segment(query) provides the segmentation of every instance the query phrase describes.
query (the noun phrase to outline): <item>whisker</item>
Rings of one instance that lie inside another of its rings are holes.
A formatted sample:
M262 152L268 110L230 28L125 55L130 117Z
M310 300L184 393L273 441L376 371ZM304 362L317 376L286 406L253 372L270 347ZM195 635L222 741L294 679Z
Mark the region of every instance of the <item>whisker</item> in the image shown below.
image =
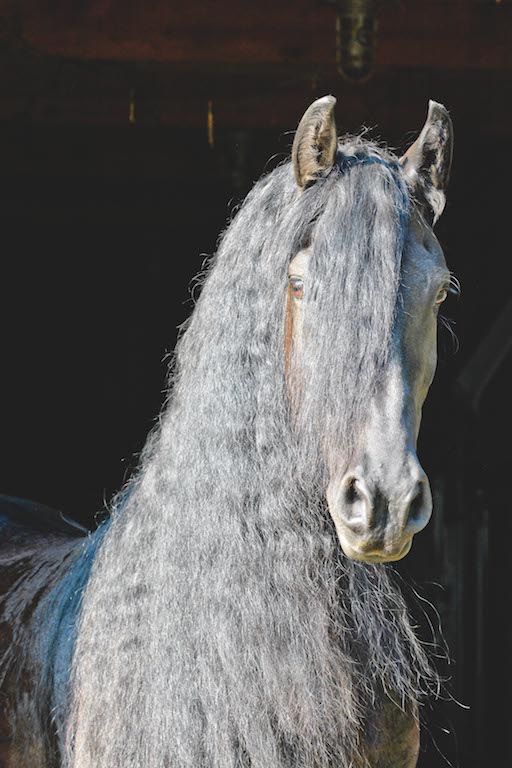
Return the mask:
M460 347L459 341L453 327L456 324L454 320L447 317L443 315L439 314L438 317L441 324L449 333L452 341L452 346L454 354L455 354L459 351Z

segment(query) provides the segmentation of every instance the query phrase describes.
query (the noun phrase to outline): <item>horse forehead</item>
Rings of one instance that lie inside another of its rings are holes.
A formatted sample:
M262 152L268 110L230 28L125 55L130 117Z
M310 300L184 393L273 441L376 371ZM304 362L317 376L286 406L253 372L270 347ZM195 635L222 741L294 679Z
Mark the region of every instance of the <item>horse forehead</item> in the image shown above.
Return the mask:
M409 223L402 262L402 278L406 278L406 283L422 285L428 284L433 280L441 279L449 276L443 250L433 231L425 224L413 220Z

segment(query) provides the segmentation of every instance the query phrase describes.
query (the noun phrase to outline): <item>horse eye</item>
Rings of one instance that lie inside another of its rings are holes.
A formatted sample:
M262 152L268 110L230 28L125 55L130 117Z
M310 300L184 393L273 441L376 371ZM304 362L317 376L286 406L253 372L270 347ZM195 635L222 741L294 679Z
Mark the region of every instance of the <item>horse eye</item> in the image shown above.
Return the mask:
M293 295L297 298L301 299L304 294L304 283L301 277L294 276L290 276L289 281L292 291Z
M438 305L442 303L446 300L448 294L448 290L446 288L442 288L437 295L435 302L437 306Z

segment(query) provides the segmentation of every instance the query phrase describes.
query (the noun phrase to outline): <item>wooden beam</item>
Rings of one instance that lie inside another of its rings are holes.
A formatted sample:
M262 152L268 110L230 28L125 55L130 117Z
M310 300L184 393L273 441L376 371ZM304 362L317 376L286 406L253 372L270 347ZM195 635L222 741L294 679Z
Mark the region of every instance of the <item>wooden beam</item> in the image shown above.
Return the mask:
M73 62L34 57L9 66L9 59L0 62L5 74L0 84L0 120L19 123L114 125L128 124L132 100L135 125L157 125L206 127L208 100L212 99L216 133L236 129L271 129L275 131L294 130L302 111L317 96L332 92L338 97L337 118L340 130L356 131L363 125L378 125L384 136L398 141L407 131L419 130L429 97L443 102L450 110L459 131L466 129L476 135L504 136L512 132L512 110L503 95L512 91L512 72L471 72L404 69L379 73L369 82L361 86L352 85L334 73L328 76L291 76L287 69L270 67L232 69L206 82L201 69L164 65L147 67L97 62Z
M10 12L10 27L20 43L47 55L89 60L136 61L201 64L206 67L230 64L284 65L333 69L334 65L335 31L335 8L317 0L261 0L257 3L234 0L207 0L182 2L133 0L89 0L85 3L56 0L43 3L39 0L19 0L3 9L4 18ZM379 69L406 67L428 67L436 69L512 69L511 35L512 23L512 5L507 3L479 2L449 2L438 0L403 0L384 3L380 6L377 60Z

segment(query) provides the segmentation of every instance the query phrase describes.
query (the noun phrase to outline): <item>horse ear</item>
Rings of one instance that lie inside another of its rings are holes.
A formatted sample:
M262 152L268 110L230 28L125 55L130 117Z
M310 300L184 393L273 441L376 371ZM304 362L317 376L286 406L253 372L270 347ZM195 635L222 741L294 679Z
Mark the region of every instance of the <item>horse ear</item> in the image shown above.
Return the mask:
M335 97L329 95L321 98L312 103L303 116L299 124L292 147L292 158L296 180L299 187L304 188L326 173L333 167L337 146L336 127L334 117Z
M405 153L400 160L404 173L410 184L418 190L431 209L434 224L442 213L446 202L445 191L448 183L452 159L453 143L453 125L447 110L442 104L430 100L426 122L418 138Z

